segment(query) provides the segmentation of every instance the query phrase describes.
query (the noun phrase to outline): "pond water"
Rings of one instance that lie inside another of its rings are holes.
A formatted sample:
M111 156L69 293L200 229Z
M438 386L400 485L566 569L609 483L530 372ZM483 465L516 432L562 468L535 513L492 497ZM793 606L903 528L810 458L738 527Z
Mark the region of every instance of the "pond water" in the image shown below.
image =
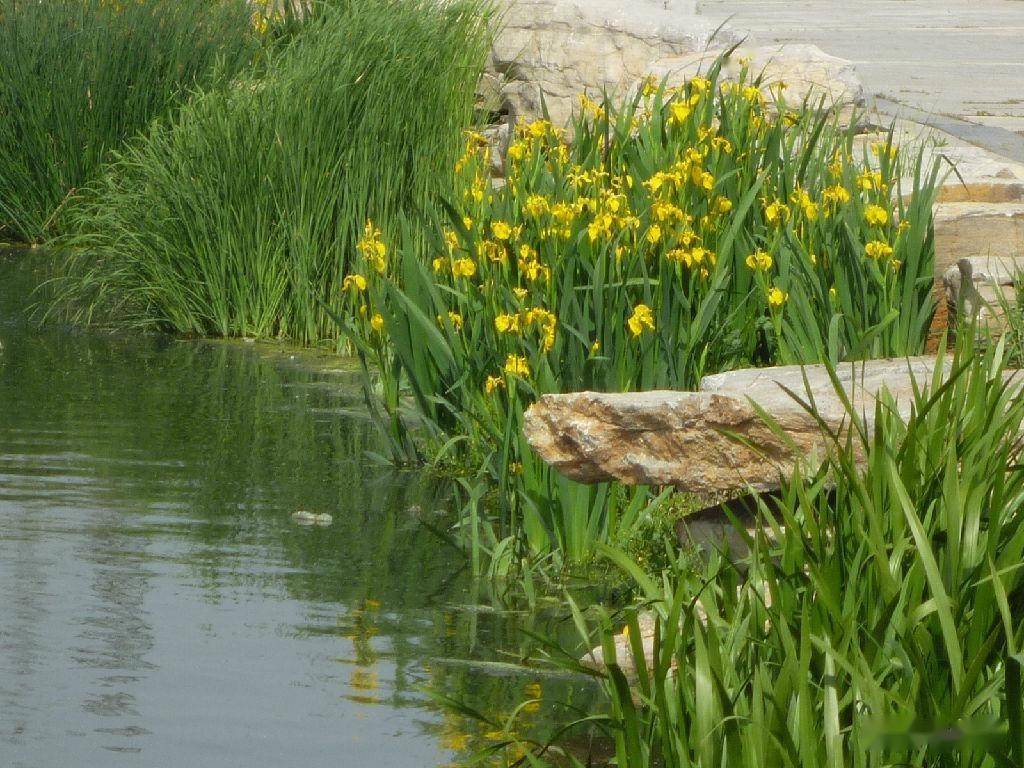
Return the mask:
M27 253L0 262L0 765L33 768L64 766L353 766L435 766L456 762L487 741L482 730L436 706L423 688L466 699L489 714L501 717L538 685L555 701L588 695L579 682L518 672L497 662L515 661L523 641L522 624L550 631L515 613L480 606L463 557L429 531L447 526L448 495L414 474L396 473L365 458L376 442L370 424L348 412L360 408L350 372L273 361L242 345L186 342L154 337L124 338L34 327L24 321L23 299L31 280ZM333 514L331 527L298 527L289 516L300 509ZM548 704L524 714L526 731L557 718Z

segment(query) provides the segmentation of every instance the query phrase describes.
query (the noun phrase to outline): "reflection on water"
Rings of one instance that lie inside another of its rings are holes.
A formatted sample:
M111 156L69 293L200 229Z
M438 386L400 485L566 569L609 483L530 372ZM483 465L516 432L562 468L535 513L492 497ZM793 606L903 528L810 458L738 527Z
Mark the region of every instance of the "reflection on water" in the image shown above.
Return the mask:
M33 330L17 318L24 289L14 269L0 266L0 766L58 766L432 766L449 762L472 745L467 724L429 704L422 687L467 697L496 716L507 715L534 679L456 660L502 659L522 638L510 616L459 608L474 602L462 558L429 533L421 522L442 523L447 496L418 477L373 466L363 456L375 444L368 424L344 413L357 402L344 371L317 372L270 364L243 347ZM299 509L333 514L332 527L296 527L289 515ZM559 696L573 696L572 686L562 681Z

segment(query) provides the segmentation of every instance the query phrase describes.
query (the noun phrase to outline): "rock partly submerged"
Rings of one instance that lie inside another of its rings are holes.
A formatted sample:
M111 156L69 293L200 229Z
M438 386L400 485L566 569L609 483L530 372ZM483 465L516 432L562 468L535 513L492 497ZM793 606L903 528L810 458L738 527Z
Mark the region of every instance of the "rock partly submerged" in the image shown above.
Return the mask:
M799 463L814 467L829 446L828 432L841 433L850 428L850 414L824 366L812 365L739 370L705 377L698 392L666 391L614 394L587 392L543 396L527 411L524 429L529 443L542 459L573 480L589 483L612 480L628 483L668 486L707 496L777 488ZM835 371L838 383L860 418L870 429L879 393L886 392L900 415L909 416L916 388L930 386L938 363L934 357L842 363ZM813 401L814 415L804 405ZM765 423L766 413L775 424Z

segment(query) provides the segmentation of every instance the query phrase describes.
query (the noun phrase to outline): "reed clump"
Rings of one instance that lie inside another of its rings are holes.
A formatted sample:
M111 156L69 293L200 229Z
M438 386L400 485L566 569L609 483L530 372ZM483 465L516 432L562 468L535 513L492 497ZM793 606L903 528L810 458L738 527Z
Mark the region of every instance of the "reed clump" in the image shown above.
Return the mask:
M199 93L175 115L153 124L148 133L117 154L102 177L68 207L62 222L70 233L57 244L68 257L59 290L63 307L80 319L109 319L195 335L282 337L309 344L339 335L321 304L338 296L368 218L392 232L400 215L417 213L448 188L465 129L471 122L476 84L488 50L489 32L487 9L473 0L439 3L426 0L363 0L328 4L303 21L300 31L267 55L260 66L223 87Z
M0 236L37 243L50 234L55 215L70 194L95 177L110 152L182 101L191 90L230 75L249 62L259 42L246 0L147 0L143 2L113 2L109 0L0 0Z

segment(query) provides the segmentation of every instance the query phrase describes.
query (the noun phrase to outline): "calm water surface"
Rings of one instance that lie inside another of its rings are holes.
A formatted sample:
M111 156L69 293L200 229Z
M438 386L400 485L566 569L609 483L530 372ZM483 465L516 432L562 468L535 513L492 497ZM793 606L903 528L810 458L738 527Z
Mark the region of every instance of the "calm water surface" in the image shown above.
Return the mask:
M463 559L423 525L445 525L446 495L415 475L389 472L364 458L375 442L369 425L345 412L359 407L349 374L271 362L244 347L37 330L24 322L20 305L28 284L21 254L16 268L0 253L0 767L231 766L362 766L415 768L451 763L482 745L482 733L432 704L422 687L466 698L490 714L503 715L538 682L571 699L575 683L517 674L487 662L513 659L522 639L516 615L479 608ZM289 515L300 508L334 515L329 528L299 527ZM546 707L525 717L540 723L551 716Z

